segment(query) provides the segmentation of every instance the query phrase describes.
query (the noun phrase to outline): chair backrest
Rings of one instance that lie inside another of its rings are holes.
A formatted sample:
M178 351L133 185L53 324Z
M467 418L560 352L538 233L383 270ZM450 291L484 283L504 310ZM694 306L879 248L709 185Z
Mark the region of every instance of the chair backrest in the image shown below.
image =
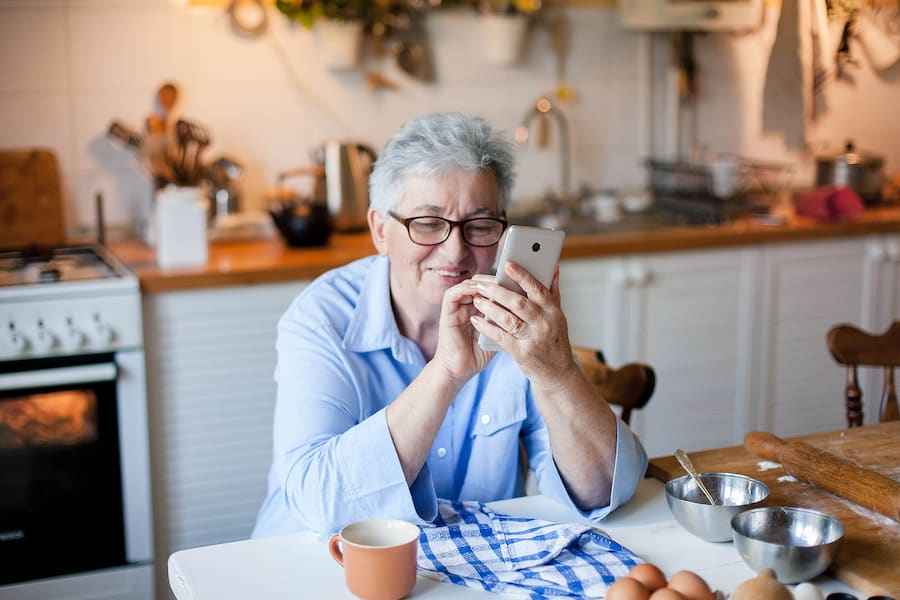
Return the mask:
M656 379L654 370L648 365L640 363L628 363L616 369L608 365L601 351L582 347L574 347L573 353L590 381L600 390L605 400L610 404L622 407L621 418L626 424L630 423L632 410L643 408L648 403L655 388Z
M883 334L871 334L851 325L841 324L834 327L828 332L827 339L828 349L837 362L847 366L845 393L848 427L863 425L862 394L858 384L857 366L883 367L884 371L884 383L879 412L879 422L898 420L898 403L894 380L894 368L900 366L900 321L894 321L890 328Z

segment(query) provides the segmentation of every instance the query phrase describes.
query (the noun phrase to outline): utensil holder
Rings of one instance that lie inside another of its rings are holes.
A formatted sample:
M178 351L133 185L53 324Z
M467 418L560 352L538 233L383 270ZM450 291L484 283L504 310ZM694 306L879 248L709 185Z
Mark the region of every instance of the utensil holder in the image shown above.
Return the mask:
M208 257L207 222L208 202L200 188L190 187L179 188L169 187L158 191L156 195L155 218L157 244L157 262L161 268L176 267L198 266L206 264Z

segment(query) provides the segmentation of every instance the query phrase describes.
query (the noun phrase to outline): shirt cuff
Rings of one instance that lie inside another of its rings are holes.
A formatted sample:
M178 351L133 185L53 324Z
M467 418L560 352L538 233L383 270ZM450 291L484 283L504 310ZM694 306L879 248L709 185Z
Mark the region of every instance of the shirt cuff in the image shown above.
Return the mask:
M632 497L643 477L648 463L648 458L637 436L616 416L616 448L614 468L610 494L610 503L606 506L582 511L570 497L552 459L540 483L542 493L557 500L570 507L584 518L591 520L600 520Z

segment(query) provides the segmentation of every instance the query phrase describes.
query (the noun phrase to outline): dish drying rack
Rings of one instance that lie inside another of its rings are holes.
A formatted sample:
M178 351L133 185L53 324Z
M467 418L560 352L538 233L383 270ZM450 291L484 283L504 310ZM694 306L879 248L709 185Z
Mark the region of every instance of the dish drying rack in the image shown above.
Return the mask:
M713 163L693 163L680 160L646 159L644 163L650 178L650 186L657 210L681 216L686 222L720 223L731 219L738 214L757 211L765 212L777 194L789 188L795 169L789 165L749 160L737 155L720 155L719 160Z

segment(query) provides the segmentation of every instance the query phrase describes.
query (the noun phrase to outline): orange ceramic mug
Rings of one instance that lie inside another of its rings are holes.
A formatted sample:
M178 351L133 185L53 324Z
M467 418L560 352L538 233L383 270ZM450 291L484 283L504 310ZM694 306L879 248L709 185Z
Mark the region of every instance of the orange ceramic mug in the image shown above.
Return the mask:
M365 600L397 600L409 594L416 584L416 559L420 530L415 524L402 520L386 518L377 518L354 522L344 527L339 533L331 537L328 544L331 555L344 568L347 587L352 594Z

